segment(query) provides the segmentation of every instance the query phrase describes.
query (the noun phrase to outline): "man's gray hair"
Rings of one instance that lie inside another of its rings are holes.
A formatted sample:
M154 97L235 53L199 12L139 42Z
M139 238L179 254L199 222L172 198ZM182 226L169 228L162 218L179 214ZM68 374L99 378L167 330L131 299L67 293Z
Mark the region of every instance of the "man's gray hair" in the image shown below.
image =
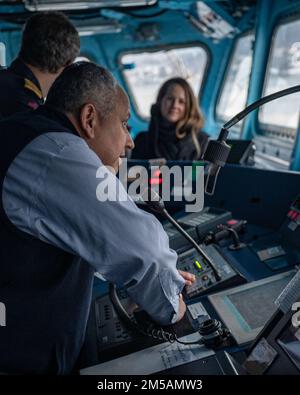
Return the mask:
M118 94L118 84L110 72L104 68L91 62L79 62L73 64L65 69L60 76L56 79L49 92L46 103L52 107L60 111L78 116L83 106L88 103L94 104L102 118L106 118L115 108Z

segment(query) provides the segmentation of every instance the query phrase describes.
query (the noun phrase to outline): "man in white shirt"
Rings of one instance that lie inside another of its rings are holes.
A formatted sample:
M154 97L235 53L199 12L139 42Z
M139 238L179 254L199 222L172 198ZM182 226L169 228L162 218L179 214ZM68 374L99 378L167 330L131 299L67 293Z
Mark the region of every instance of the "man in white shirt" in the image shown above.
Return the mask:
M0 208L1 240L7 247L0 250L0 301L6 304L8 326L0 329L0 370L9 372L66 374L71 372L82 346L91 299L91 292L94 271L98 271L107 281L125 286L130 297L155 320L162 324L174 323L183 317L186 308L181 296L182 288L193 281L193 276L187 273L178 272L176 268L177 254L170 249L167 235L155 217L139 209L130 198L114 174L125 151L134 147L127 126L129 115L129 102L127 96L108 71L92 63L84 62L68 67L57 80L49 92L46 104L28 115L18 114L7 120L0 121L1 147L0 184L2 188L2 204ZM101 178L118 184L119 197L114 201L98 201L96 191Z

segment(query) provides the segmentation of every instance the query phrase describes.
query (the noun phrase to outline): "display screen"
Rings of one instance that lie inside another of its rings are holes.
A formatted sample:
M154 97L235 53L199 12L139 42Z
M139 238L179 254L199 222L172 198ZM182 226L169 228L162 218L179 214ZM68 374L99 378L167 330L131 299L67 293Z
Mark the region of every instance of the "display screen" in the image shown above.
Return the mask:
M276 311L276 307L274 302L290 280L291 280L295 273L293 271L284 273L251 283L217 293L208 297L220 317L228 328L238 344L244 344L254 340L266 323Z
M231 309L236 311L236 313L240 318L241 322L251 330L263 326L275 310L274 302L287 283L287 279L283 278L268 284L264 284L260 286L233 294L228 296L228 304L231 304Z

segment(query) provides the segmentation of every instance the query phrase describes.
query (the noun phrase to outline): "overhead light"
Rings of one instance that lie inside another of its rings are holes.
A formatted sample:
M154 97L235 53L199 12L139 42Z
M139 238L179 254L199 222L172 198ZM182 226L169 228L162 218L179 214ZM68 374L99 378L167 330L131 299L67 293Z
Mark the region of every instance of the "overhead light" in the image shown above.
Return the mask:
M94 20L89 20L89 24L87 25L79 24L75 24L77 30L80 36L87 36L101 34L105 34L120 33L122 30L122 26L118 21L114 20L107 21L92 19Z
M61 10L73 10L109 7L125 7L148 6L153 5L157 3L157 0L93 0L85 1L63 0L53 0L55 1L47 0L24 0L25 8L31 11L38 11Z
M230 21L225 20L223 16L213 10L213 5L209 6L202 1L198 1L191 5L192 14L186 12L186 15L192 24L202 32L204 36L211 38L213 41L217 42L225 38L231 38L238 33L238 29L234 25L234 20Z

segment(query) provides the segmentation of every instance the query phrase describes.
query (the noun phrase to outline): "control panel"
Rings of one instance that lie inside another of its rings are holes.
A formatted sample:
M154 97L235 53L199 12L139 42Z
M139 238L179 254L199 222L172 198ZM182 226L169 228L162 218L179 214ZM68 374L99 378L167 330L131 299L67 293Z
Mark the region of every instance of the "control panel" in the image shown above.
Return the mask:
M232 267L222 254L219 248L214 245L201 245L202 249L210 258L213 262L222 280L217 281L211 268L204 260L195 249L191 249L182 254L179 255L177 264L177 268L180 270L186 271L195 275L196 279L192 285L186 288L185 298L187 299L208 293L212 291L220 290L241 284L246 282L245 278Z
M112 349L115 349L116 354L127 354L131 351L145 348L152 345L161 343L158 337L147 337L135 332L122 321L118 315L112 303L108 294L106 294L94 300L92 307L92 312L94 319L94 325L96 329L96 336L98 355L99 359L105 360L107 356L110 360L113 352ZM172 330L180 337L193 332L197 330L199 325L199 319L207 316L207 312L199 301L187 307L187 312L182 320L172 326ZM132 313L137 307L132 301L124 289L118 289L118 297L121 304L131 318L135 317L142 325L140 320L144 318L143 311ZM138 319L139 313L142 316ZM148 323L146 319L145 324ZM130 350L128 348L130 343Z
M96 300L94 307L95 311L97 334L98 349L102 351L112 346L112 344L117 344L120 346L129 342L133 341L133 337L131 333L127 330L121 322L111 302L108 293ZM121 302L124 307L130 316L132 315L133 307L134 305L128 296L126 292L121 290L118 295Z
M276 233L262 237L252 243L251 247L261 261L273 271L277 271L298 265L300 264L300 195L292 202L286 214L286 217L281 226Z
M206 207L199 213L192 213L185 216L179 219L178 222L182 227L187 228L195 228L199 239L201 240L210 231L214 229L217 225L225 223L232 218L231 212L220 209L210 207Z
M184 216L179 219L178 218L178 222L194 240L199 241L203 240L207 233L216 229L217 226L225 223L232 218L232 214L229 212L221 209L206 207L201 212L197 213L192 213ZM164 224L164 228L169 237L170 247L176 250L181 250L186 249L191 246L182 235L176 230L171 223Z

